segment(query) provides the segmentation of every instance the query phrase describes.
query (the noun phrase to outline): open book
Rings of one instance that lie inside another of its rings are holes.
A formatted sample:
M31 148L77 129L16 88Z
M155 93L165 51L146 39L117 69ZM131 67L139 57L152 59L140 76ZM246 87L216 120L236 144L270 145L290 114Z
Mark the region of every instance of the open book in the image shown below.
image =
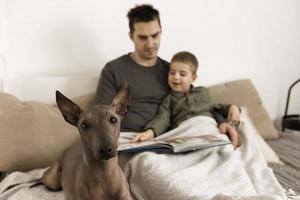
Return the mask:
M192 151L224 145L232 143L228 140L223 139L214 135L201 135L199 136L193 136L189 137L187 136L175 137L162 140L156 140L134 143L129 142L127 143L123 143L119 144L118 149L118 153L132 153L146 151L151 151L161 153L180 153Z

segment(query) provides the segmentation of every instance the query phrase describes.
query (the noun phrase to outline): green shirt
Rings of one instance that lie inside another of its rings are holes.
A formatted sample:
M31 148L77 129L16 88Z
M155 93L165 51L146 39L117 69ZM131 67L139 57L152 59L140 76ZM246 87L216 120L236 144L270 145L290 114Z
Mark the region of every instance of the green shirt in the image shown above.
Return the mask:
M170 129L176 128L183 121L192 117L202 115L212 117L212 112L218 112L224 116L228 115L230 105L222 104L214 104L206 88L204 87L192 87L189 93L183 93L172 91L163 99L160 106L156 117L152 120L146 125L145 129L151 129L155 132L156 136L160 135Z

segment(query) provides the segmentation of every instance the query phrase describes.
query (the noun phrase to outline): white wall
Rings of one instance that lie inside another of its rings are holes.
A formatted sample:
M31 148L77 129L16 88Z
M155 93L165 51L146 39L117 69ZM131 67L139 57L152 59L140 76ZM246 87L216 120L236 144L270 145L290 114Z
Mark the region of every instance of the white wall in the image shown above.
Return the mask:
M168 61L174 53L181 50L189 50L199 58L200 66L198 73L199 79L196 84L209 85L230 80L244 78L250 78L257 88L272 119L278 119L283 115L287 91L290 84L300 77L300 1L296 0L197 0L183 1L179 0L167 1L99 0L0 0L0 74L4 83L4 91L20 94L20 90L25 90L27 86L34 85L38 87L34 80L40 80L40 76L52 77L63 76L97 77L104 64L108 61L132 50L133 46L128 37L128 23L126 17L127 11L137 3L146 2L151 3L160 10L163 30L162 43L159 55ZM293 90L290 112L300 113L300 85ZM41 87L47 87L49 92L60 86L50 81L48 86L44 81ZM85 93L84 88L78 89L70 84L74 94ZM86 92L94 90L95 86L90 86ZM23 91L21 97L31 98L24 94L28 91ZM18 80L18 84L13 84L14 80ZM30 95L35 98L40 95Z

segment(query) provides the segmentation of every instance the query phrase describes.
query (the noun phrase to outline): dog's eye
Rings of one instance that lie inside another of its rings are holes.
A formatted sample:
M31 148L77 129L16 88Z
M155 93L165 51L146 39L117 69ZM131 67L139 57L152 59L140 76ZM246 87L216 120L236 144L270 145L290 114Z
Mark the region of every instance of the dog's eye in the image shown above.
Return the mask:
M87 129L88 127L88 126L87 122L83 121L81 124L81 128L83 129Z
M115 123L118 121L116 117L110 117L110 122L114 124Z

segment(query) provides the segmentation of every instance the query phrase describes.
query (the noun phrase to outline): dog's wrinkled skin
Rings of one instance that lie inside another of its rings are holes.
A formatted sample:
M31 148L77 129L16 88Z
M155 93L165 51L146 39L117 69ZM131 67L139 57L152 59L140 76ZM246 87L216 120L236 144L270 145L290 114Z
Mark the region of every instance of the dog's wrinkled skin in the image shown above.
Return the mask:
M117 143L120 132L120 125L121 119L125 114L129 104L130 92L126 85L115 97L111 105L97 105L86 111L82 111L79 106L74 103L59 92L56 92L56 98L57 104L66 121L77 127L80 133L81 139L80 143L74 145L65 151L61 157L55 162L51 166L44 174L42 178L42 183L48 188L52 190L58 190L62 188L66 199L71 200L126 200L131 199L128 184L123 173L118 164L117 151Z

